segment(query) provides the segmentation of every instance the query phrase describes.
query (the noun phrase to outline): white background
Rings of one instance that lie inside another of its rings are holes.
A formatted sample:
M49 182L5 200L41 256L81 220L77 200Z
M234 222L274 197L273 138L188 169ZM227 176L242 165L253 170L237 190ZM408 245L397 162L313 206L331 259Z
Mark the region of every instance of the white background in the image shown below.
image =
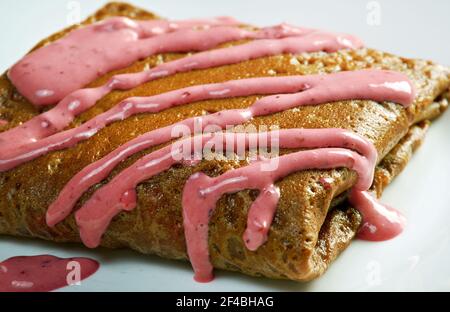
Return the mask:
M64 289L69 291L110 290L141 291L170 290L212 291L275 290L450 290L450 195L448 178L450 174L450 112L434 123L424 144L403 173L386 191L383 200L401 210L408 217L408 228L398 239L382 243L355 241L331 267L323 277L313 282L301 284L292 282L252 278L226 272L217 272L217 279L211 284L199 284L192 281L192 273L188 264L165 260L150 256L142 256L130 251L87 250L75 245L68 246L29 240L0 237L0 260L17 255L49 253L61 256L78 256L87 255L98 259L103 265L99 272L79 286ZM297 25L352 33L363 39L368 46L409 57L432 59L445 65L450 65L450 1L444 0L413 1L403 0L370 1L344 0L340 1L324 0L264 0L254 1L232 0L221 1L203 0L178 1L172 0L133 0L134 4L148 9L164 17L175 19L223 15L232 15L243 21L261 26L287 22ZM58 0L0 0L0 9L2 16L0 23L0 71L4 71L41 39L67 26L68 19L73 21L72 1ZM107 1L80 0L80 15L83 19ZM381 10L379 22L370 18L378 4Z
M369 47L373 47L405 56L427 58L450 66L450 20L448 16L450 9L450 0L385 0L379 1L357 0L342 0L338 1L328 0L220 0L129 0L136 5L148 9L163 17L174 19L223 15L232 15L243 21L257 25L270 25L285 21L296 25L314 27L352 33L363 39ZM0 71L4 71L41 39L68 25L66 20L71 18L69 7L72 1L64 0L0 0L0 9L2 16L0 23L0 37L2 47L0 53ZM381 5L381 24L377 26L368 25L367 21L369 12L367 8L372 1ZM108 1L102 0L80 0L82 19Z

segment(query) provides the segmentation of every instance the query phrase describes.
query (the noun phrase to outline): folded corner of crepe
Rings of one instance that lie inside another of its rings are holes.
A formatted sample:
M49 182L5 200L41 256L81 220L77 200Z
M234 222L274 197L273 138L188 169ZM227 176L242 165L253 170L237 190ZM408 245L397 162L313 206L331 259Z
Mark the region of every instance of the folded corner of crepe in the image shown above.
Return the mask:
M209 236L211 261L216 268L242 272L248 275L257 276L263 276L276 279L287 279L299 281L306 281L311 280L325 272L327 267L350 242L358 230L361 220L360 214L354 209L350 207L334 209L329 213L333 199L338 194L344 193L356 179L356 175L350 170L344 169L331 172L316 170L295 173L285 178L277 184L282 195L278 204L276 216L271 226L267 242L255 251L251 251L246 248L242 237L246 224L246 213L257 194L253 191L242 191L236 194L225 195L218 201L216 210L210 221L210 232ZM334 181L325 187L318 181L325 175Z

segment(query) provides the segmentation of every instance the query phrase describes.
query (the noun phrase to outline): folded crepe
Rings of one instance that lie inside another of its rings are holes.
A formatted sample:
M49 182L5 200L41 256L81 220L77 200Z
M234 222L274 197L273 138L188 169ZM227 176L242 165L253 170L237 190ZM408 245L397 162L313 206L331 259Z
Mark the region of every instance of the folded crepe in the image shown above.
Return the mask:
M114 90L103 96L89 109L75 117L64 129L70 129L80 126L128 98L149 96L193 86L257 77L269 77L323 74L371 69L389 70L405 74L416 89L413 104L406 108L391 101L377 102L366 99L350 99L297 107L253 118L243 124L276 126L282 129L308 129L339 128L351 131L371 142L378 154L372 189L379 197L384 188L406 165L413 152L420 144L431 120L440 115L447 107L450 76L448 69L428 61L406 59L368 48L356 48L327 52L327 50L295 54L287 53L260 57L232 64L180 72L149 81L130 89ZM246 189L222 195L209 219L208 242L209 259L215 268L237 271L250 275L305 281L319 277L357 234L363 223L361 213L347 202L349 191L357 182L358 176L354 170L340 167L333 169L318 169L300 170L275 182L281 196L266 241L256 250L247 249L242 237L246 228L248 210L259 194L256 190ZM80 242L79 229L73 213L49 227L46 221L47 210L57 199L63 189L83 168L101 159L121 146L143 134L195 116L203 116L226 110L247 108L260 98L260 94L198 101L152 113L140 114L109 124L87 139L67 148L49 152L15 165L0 172L0 234L40 238L57 242ZM132 210L118 213L112 220L101 240L101 246L112 248L130 248L145 254L155 254L165 258L189 260L186 243L182 206L183 192L186 182L194 173L202 172L211 177L217 177L231 170L248 166L252 161L248 157L242 160L224 159L204 160L187 165L177 164L137 184L137 206ZM5 73L0 80L0 132L13 129L48 110L47 106L34 105L16 89ZM80 25L72 27L49 37L37 45L34 51L62 38L74 29L112 17L122 16L137 20L149 20L158 18L153 14L124 3L109 3ZM157 53L143 58L126 67L102 74L87 86L96 87L105 84L113 75L137 72L192 55L192 53ZM143 156L159 150L172 141L142 150L120 162L107 177L87 190L76 203L74 211L81 207L100 189ZM247 39L222 43L221 48L247 43ZM3 148L15 142L0 141Z

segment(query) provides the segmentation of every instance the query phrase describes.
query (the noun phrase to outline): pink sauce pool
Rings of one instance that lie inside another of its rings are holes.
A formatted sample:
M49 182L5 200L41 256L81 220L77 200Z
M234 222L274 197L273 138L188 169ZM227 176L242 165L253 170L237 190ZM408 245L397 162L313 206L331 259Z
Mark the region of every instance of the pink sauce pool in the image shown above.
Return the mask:
M97 261L87 258L68 258L64 259L49 255L39 255L37 256L20 256L7 259L0 263L0 292L46 292L55 290L70 285L72 285L93 275L98 269L100 265Z

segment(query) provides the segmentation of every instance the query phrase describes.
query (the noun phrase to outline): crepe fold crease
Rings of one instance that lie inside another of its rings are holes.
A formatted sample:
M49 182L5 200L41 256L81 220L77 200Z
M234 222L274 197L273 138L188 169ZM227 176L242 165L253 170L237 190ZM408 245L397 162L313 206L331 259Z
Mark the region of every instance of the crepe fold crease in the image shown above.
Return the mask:
M150 82L129 91L114 91L97 102L95 106L75 119L71 128L105 111L126 97L156 94L188 86L234 79L277 75L301 75L371 68L389 69L406 73L416 86L417 94L414 104L407 109L397 104L358 100L345 101L298 108L252 120L254 126L276 125L282 128L344 128L354 131L370 140L378 150L379 160L372 189L378 195L406 165L414 150L419 146L432 119L440 115L447 106L450 81L448 69L428 61L406 59L368 48L351 51L345 50L333 53L320 52L297 55L283 55L261 58L232 65L178 74ZM295 173L277 182L281 196L267 242L256 251L247 250L242 239L249 207L258 194L252 189L222 196L210 221L209 240L210 257L214 267L236 271L251 275L304 281L319 277L330 264L351 242L361 224L361 215L346 202L346 193L356 181L357 175L344 167L332 170L308 170ZM202 101L181 107L172 108L157 114L145 114L110 125L91 138L69 149L50 153L6 172L0 173L0 234L38 238L58 242L80 242L73 215L52 229L45 224L45 212L69 180L80 170L138 135L189 117L225 109L249 107L259 97L251 96L227 99ZM102 246L114 248L127 247L145 254L154 254L167 258L187 260L181 208L181 199L184 183L193 172L202 171L211 176L216 176L228 170L245 165L247 161L205 161L192 167L176 166L140 184L137 189L138 207L131 212L123 212L116 217L103 237ZM4 74L0 79L0 118L9 122L0 126L0 132L28 120L40 112L18 93ZM158 18L153 14L124 3L109 3L83 23L90 23L118 15L138 19ZM139 71L183 56L180 52L148 57L122 70L105 75L89 86L99 86L114 74ZM160 147L155 147L132 157L120 165L103 184L143 155ZM71 29L67 29L42 41L36 48L61 37ZM77 205L78 209L100 184L84 195ZM330 187L325 187L318 181L322 177L332 178Z

